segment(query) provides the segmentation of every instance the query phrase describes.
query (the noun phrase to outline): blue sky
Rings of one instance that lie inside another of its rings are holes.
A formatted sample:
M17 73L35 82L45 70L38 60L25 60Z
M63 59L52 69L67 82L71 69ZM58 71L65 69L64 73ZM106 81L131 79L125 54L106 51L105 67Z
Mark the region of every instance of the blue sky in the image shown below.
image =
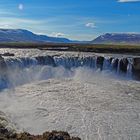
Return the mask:
M109 32L131 32L140 33L140 0L69 0L13 0L0 0L0 28L20 28L27 29L39 34L44 34L52 36L61 37L65 37L76 40L92 40L97 36L104 33Z

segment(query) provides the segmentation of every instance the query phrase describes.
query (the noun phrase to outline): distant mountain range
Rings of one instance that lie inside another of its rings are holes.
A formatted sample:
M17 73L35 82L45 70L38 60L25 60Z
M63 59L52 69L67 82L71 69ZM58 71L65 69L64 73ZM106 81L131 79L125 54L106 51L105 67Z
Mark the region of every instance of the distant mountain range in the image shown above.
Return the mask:
M44 35L38 35L31 32L27 30L19 29L0 29L0 42L54 42L61 43L65 42L63 43L69 43L73 41L68 40L70 39L64 38L51 37Z
M98 37L92 41L91 42L91 43L96 44L140 44L140 34L136 34L124 33L107 33Z
M140 44L140 34L135 34L117 33L107 33L98 37L95 39L91 41L76 41L70 40L66 38L52 37L45 35L39 35L31 32L31 31L20 29L0 29L0 42L45 42L62 43L83 43L100 44L133 44Z

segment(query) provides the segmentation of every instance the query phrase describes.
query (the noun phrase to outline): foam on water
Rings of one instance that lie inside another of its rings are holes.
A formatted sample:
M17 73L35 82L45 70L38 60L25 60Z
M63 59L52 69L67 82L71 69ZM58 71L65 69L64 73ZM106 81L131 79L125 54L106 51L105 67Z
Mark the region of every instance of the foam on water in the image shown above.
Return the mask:
M117 77L120 77L128 79L133 79L134 75L132 72L132 62L133 58L128 58L128 61L129 60L127 65L123 62L123 58L114 58L110 57L94 56L96 55L90 56L78 56L70 54L71 55L64 55L56 56L58 55L48 56L50 55L43 56L25 57L5 58L1 58L0 63L0 68L1 66L0 73L0 89L2 89L14 86L15 87L26 83L30 83L30 82L39 80L46 79L57 76L69 76L70 72L72 75L74 69L80 68L82 67L96 72L97 71L103 71L100 73L108 73L109 76L111 74ZM57 71L61 71L59 72L57 74ZM135 77L137 77L138 78L139 77L135 75ZM122 66L119 65L124 65Z
M140 117L139 119L140 109L139 111L140 106L139 99L140 87L139 82L133 81L129 81L117 79L110 77L104 73L94 71L88 68L83 67L70 70L60 67L43 66L43 67L30 68L30 74L27 75L25 79L30 75L34 81L24 85L11 89L4 90L0 95L0 110L3 111L16 126L18 130L22 130L36 134L40 134L46 130L60 130L67 131L73 135L81 137L84 140L103 139L119 139L128 140L129 138L134 139L139 139L140 137L139 133L140 129ZM13 75L14 79L17 76Z
M16 67L12 68L11 65L9 68L4 76L5 77L0 77L0 89L10 88L14 88L18 86L33 82L43 80L59 78L66 78L73 77L73 76L78 74L77 71L77 70L79 71L80 69L84 71L82 72L86 71L86 75L88 76L88 75L92 76L91 75L95 76L97 74L104 76L113 77L119 79L131 80L131 76L130 73L126 73L128 74L127 78L125 75L118 73L118 75L115 75L114 72L107 69L104 69L104 71L100 71L100 69L92 69L91 67L83 66L75 67L71 67L69 70L67 65L67 67L65 67L60 65L60 66L55 67L47 65L41 66L43 65L31 65L33 66L23 68L21 67ZM88 70L89 72L89 73L87 72ZM93 74L90 73L92 72ZM82 78L82 75L81 76Z
M53 54L56 66L47 65L46 60L44 65L35 61L36 56L42 55L46 56L47 52L33 51L29 51L26 55L27 49L23 54L19 51L15 52L18 57L6 59L9 67L6 73L7 83L3 83L3 88L6 84L6 89L0 92L0 111L2 111L2 117L6 118L6 120L10 120L17 130L25 131L36 134L39 134L45 131L58 130L67 131L72 135L81 137L84 140L113 140L127 140L129 139L136 140L140 139L140 93L140 82L132 80L130 77L132 67L128 64L127 71L127 77L124 78L120 73L114 75L113 70L113 65L115 64L116 58L112 59L111 65L109 65L109 61L106 56L103 66L104 71L101 71L96 65L96 56L87 54L85 54L79 58L76 53L68 53L60 55L56 53ZM23 57L24 54L27 58Z

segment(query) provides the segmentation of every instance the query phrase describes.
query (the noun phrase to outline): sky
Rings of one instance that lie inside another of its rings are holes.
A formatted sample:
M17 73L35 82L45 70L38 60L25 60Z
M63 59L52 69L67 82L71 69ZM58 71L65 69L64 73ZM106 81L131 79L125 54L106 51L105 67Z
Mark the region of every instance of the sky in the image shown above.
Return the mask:
M0 28L21 29L26 29L38 34L42 34L51 36L60 37L65 37L74 40L92 40L98 36L105 33L140 33L140 0L0 0Z

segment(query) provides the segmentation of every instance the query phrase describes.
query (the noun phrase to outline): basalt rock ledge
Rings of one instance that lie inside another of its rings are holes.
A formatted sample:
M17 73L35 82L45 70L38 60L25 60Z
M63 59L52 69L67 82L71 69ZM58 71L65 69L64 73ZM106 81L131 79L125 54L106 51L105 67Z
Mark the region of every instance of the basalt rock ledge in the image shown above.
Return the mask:
M24 132L25 133L14 133L9 131L5 128L2 126L0 126L0 140L81 140L80 138L76 137L70 137L70 135L66 132L58 131L60 132L54 131L50 132L46 132L41 135L32 135L28 133Z

